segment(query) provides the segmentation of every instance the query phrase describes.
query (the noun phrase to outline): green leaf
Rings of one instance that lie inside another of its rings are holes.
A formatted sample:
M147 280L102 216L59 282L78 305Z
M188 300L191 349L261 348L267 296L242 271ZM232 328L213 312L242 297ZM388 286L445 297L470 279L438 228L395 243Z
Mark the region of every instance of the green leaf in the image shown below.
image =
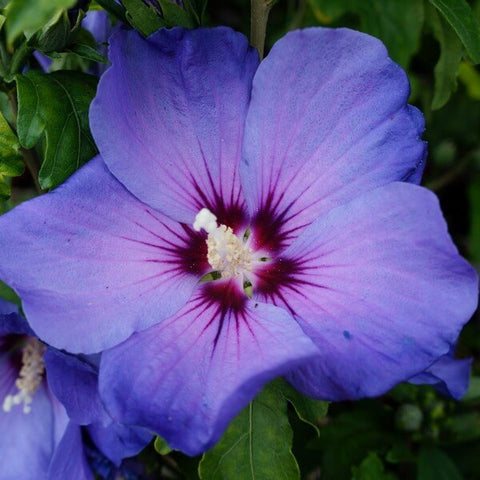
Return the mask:
M157 453L158 453L163 456L164 455L166 455L172 451L172 450L164 439L158 436L157 436L154 442L154 447Z
M153 7L147 5L141 0L123 0L123 4L127 11L126 15L127 19L132 26L133 27L145 36L152 34L160 28L166 25L164 21L158 16Z
M441 51L439 59L434 70L435 85L432 103L432 109L435 110L444 106L447 102L457 86L457 77L459 65L462 58L463 48L455 32L445 20L437 14L435 10L430 7L428 17L429 23L432 28L432 32L439 43Z
M18 99L18 119L17 126L20 143L26 148L34 148L42 138L43 163L40 170L39 181L42 188L46 189L54 187L62 182L96 153L96 148L88 126L88 109L96 90L97 79L93 76L75 72L60 71L49 74L30 71L25 74L16 76Z
M379 38L384 42L392 59L406 68L410 59L419 48L424 16L423 0L338 0L333 2L329 0L309 0L313 12L319 23L328 24L348 12L354 13L359 16L361 30Z
M461 81L466 86L467 92L470 97L475 100L480 100L480 74L475 68L475 67L465 62L461 62L459 68L458 74Z
M202 480L299 480L299 468L291 451L292 433L287 414L287 403L281 389L274 382L265 388L233 421L218 444L203 456L199 466L199 475Z
M91 61L102 63L107 63L107 59L94 48L91 46L86 44L76 43L71 46L68 50L69 51L76 54L81 57Z
M167 26L182 26L188 28L193 28L199 25L197 20L197 23L191 13L175 3L171 0L158 0L163 13L163 17L165 22Z
M6 24L7 32L7 39L10 44L21 34L26 31L34 32L42 27L61 10L70 8L75 4L76 0L12 0L8 7Z
M467 2L464 0L429 0L431 4L437 8L455 31L463 44L474 63L480 63L480 25Z
M7 198L10 196L10 184L7 178L17 176L22 174L24 170L23 158L20 152L20 145L18 139L10 127L2 113L0 113L0 197Z
M423 0L363 0L351 3L352 7L360 16L362 30L381 39L385 44L392 59L404 67L408 65L410 59L419 47L424 17Z
M470 254L471 260L476 264L480 264L480 176L478 175L473 175L469 183L468 192L469 196L470 226L469 238ZM469 393L467 391L467 399Z
M350 478L352 466L357 465L367 456L370 451L385 453L397 442L397 437L392 428L392 410L379 400L372 400L367 402L359 402L347 410L330 418L329 422L322 426L321 436L310 442L309 448L322 451L322 480L334 480Z
M284 397L291 403L300 419L304 422L312 426L316 431L319 436L320 434L319 423L327 414L329 403L306 397L295 390L291 385L284 381L278 380L278 385L281 390Z
M440 449L432 446L423 446L420 451L418 461L417 480L463 480L463 477L450 457Z
M480 376L473 376L470 378L470 382L468 390L464 396L461 400L463 403L474 404L480 404ZM476 208L480 208L480 193L479 196L479 203L477 203L478 207ZM478 188L480 186L477 181L476 187Z
M21 303L20 299L13 290L7 285L0 280L0 297L6 300L19 306Z
M394 480L395 476L390 473L385 472L383 463L375 452L371 452L361 463L359 466L352 467L352 480Z
M346 13L349 8L349 0L340 0L333 2L330 0L307 0L313 13L318 22L322 24L328 24L334 21Z

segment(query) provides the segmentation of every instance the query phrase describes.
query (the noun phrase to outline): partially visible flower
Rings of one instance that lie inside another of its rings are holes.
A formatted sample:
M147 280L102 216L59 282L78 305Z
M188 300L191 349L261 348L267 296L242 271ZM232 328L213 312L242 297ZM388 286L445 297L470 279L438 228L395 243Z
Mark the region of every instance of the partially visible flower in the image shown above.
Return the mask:
M32 480L73 478L77 480L94 478L83 449L81 424L89 424L86 428L96 446L116 464L120 465L122 458L138 453L150 439L150 434L118 425L109 418L98 400L96 377L79 376L78 371L82 362L76 365L74 357L69 358L70 363L63 361L61 353L47 347L37 338L25 320L17 314L15 306L0 300L0 426L3 433L0 437L0 480L9 480L13 479ZM60 392L68 392L67 411L52 390L60 385ZM89 404L90 419L86 419L85 412L79 413L79 409L86 405L88 400ZM73 416L79 422L72 421Z
M158 432L172 447L194 455L212 446L232 419L270 379L282 375L304 394L321 399L350 399L378 395L427 369L449 350L477 305L477 274L460 255L450 239L435 196L419 186L427 148L420 138L424 127L422 113L407 104L410 89L404 71L389 59L383 44L370 36L344 29L311 29L289 33L279 41L261 64L245 37L226 28L187 30L177 28L159 31L145 40L135 32L120 31L111 39L110 58L112 66L102 77L90 113L91 126L100 154L55 191L24 204L0 218L0 276L18 292L34 329L54 346L81 353L102 352L98 388L109 412L123 423L143 426Z

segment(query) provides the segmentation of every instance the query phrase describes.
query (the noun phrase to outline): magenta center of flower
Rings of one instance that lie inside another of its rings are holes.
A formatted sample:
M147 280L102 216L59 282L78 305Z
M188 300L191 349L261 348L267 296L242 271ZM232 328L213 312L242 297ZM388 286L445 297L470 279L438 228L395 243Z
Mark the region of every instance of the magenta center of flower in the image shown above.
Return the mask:
M207 260L214 271L219 272L222 278L228 278L245 277L252 269L252 265L255 260L252 249L248 246L248 235L245 235L241 238L234 234L232 228L222 225L217 225L216 216L209 210L204 208L197 214L193 226L196 231L205 230L208 235L206 242L207 246Z

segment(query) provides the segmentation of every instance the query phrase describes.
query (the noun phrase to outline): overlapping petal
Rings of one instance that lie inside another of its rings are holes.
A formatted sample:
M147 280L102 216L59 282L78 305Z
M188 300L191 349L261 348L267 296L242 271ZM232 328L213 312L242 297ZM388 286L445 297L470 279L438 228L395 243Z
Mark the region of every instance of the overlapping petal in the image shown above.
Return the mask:
M50 388L65 407L71 420L80 425L87 425L87 430L96 446L107 457L118 466L124 458L132 456L140 452L152 439L152 434L144 429L126 426L116 423L105 410L101 402L98 391L98 370L97 366L89 362L87 358L81 358L49 348L46 353L44 359Z
M160 324L134 335L124 343L103 354L100 372L100 393L113 416L124 422L148 427L166 439L171 447L195 455L210 447L217 441L229 422L253 397L267 381L290 370L319 352L291 317L282 309L259 302L246 301L232 286L208 285L176 315Z
M454 359L452 355L443 355L423 372L408 380L411 384L420 385L427 384L433 386L443 394L458 400L465 394L468 388L472 359L462 359L460 360Z
M177 220L191 224L200 208L206 207L215 213L224 224L225 216L239 215L244 203L238 178L238 164L240 159L244 122L249 101L252 77L258 65L258 55L244 36L227 28L189 30L175 28L171 30L160 30L145 40L136 32L121 31L112 37L110 52L111 68L103 75L90 111L90 119L92 132L103 158L111 171L133 194L149 205Z
M278 263L258 276L258 298L268 299L290 311L321 350L320 358L287 377L297 388L307 394L325 399L340 399L379 395L397 383L406 380L430 366L438 357L447 353L476 307L478 294L476 272L458 253L450 239L435 196L425 189L405 183L393 183L368 193L319 217L284 253ZM278 286L273 290L268 270L273 268Z
M71 478L77 480L94 480L94 476L88 464L84 454L81 431L80 427L70 421L52 459L48 472L47 479L64 479Z
M65 407L70 419L79 425L87 425L93 422L102 422L106 415L105 411L98 395L98 370L86 361L72 355L50 348L48 348L44 356L44 360L50 388Z
M154 435L145 429L123 425L110 419L111 422L104 424L98 422L85 427L91 438L99 450L111 461L117 466L121 464L123 459L137 455L152 439Z
M404 71L388 58L386 49L380 41L370 36L346 29L315 29L291 32L277 42L258 69L253 82L252 97L245 128L243 159L240 166L242 184L249 209L260 232L256 241L258 245L273 250L279 250L297 236L301 229L322 213L376 187L392 181L419 180L423 169L425 145L420 138L424 128L422 113L407 104L409 85Z
M35 332L51 345L74 352L92 353L114 345L124 340L134 331L145 328L175 313L189 298L200 274L207 268L204 239L190 229L152 210L129 193L107 170L101 159L97 157L74 175L63 185L51 193L22 204L12 212L0 217L0 278L11 285L22 298L24 310Z

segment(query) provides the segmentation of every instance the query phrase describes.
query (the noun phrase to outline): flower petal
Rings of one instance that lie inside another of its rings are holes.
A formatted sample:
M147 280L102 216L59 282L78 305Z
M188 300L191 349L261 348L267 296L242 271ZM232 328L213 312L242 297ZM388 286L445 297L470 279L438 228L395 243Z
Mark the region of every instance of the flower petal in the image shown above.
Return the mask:
M133 456L139 453L152 439L153 435L145 429L126 426L116 422L112 421L108 424L104 425L98 422L86 427L93 441L99 450L117 466L119 466L124 458Z
M435 196L426 189L405 183L393 183L377 189L323 215L304 232L283 254L275 281L272 273L263 275L260 271L256 286L259 299L268 299L288 309L322 352L316 361L287 377L297 388L308 395L324 399L340 399L379 395L400 381L404 381L424 370L442 355L446 354L476 307L478 293L476 272L458 253L449 236Z
M49 344L73 352L92 353L120 343L138 329L143 329L175 313L189 298L198 278L207 268L204 238L188 227L183 226L152 210L129 193L107 170L101 159L97 157L79 170L63 185L54 191L25 203L0 218L0 277L22 297L24 310L34 331Z
M98 370L96 369L86 361L72 355L50 348L48 348L44 355L44 359L49 387L65 408L70 419L79 425L87 425L95 421L99 422L108 417L103 407L98 392Z
M417 385L427 384L432 385L443 394L458 400L465 394L468 388L472 359L455 360L451 355L445 355L440 358L423 372L408 380L408 382Z
M29 480L48 480L47 472L53 453L54 446L53 430L55 421L49 393L44 383L40 385L34 396L31 412L27 414L23 413L22 405L13 406L9 413L2 410L1 406L6 395L15 394L17 390L14 383L18 375L19 367L3 362L0 365L0 429L2 433L0 437L0 480L22 479Z
M181 28L163 29L145 39L133 31L120 31L111 38L110 59L112 66L102 77L90 111L91 129L101 154L112 173L138 198L172 218L190 224L200 209L206 207L215 213L224 224L225 211L231 215L242 209L244 201L241 192L237 169L240 158L244 123L250 95L251 81L258 64L258 55L244 36L230 29L222 28L186 30Z
M48 474L48 479L64 479L71 478L77 480L94 480L94 475L87 463L83 449L81 432L81 428L72 422L69 422L66 430L56 450L51 463Z
M319 352L286 312L274 306L245 300L242 293L236 291L229 282L208 285L175 316L149 329L134 335L124 343L103 354L100 371L100 392L107 409L122 423L140 425L153 430L165 439L172 448L181 450L190 455L195 455L211 447L219 438L231 419L248 403L267 381L285 373Z
M405 72L387 56L387 51L379 40L365 34L345 29L313 28L289 33L277 43L259 67L253 81L252 97L246 123L243 156L240 171L242 185L249 209L257 229L256 247L279 251L299 234L300 230L322 213L376 187L392 181L420 180L425 154L425 144L420 139L424 126L423 117L416 108L406 105L410 90Z

